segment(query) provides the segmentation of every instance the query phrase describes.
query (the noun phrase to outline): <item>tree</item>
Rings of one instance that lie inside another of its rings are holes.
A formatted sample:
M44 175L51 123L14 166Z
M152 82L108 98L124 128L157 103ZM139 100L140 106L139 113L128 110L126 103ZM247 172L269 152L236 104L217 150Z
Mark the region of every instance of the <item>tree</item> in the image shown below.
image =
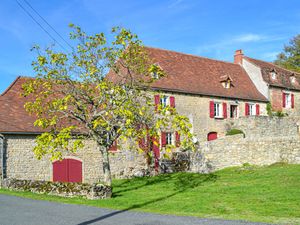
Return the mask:
M37 45L33 49L37 54L36 60L32 64L37 76L23 85L24 96L28 96L28 101L25 105L26 110L37 118L34 125L42 128L46 131L37 138L34 152L38 160L47 154L51 154L51 160L61 159L63 151L74 152L83 147L85 139L91 139L96 142L103 159L104 184L111 187L111 175L109 159L109 149L118 138L131 144L131 148L150 153L145 149L140 149L138 142L147 137L151 137L153 144L158 145L158 137L160 130L168 128L180 132L182 139L181 145L183 149L193 149L192 136L189 130L191 125L186 117L178 114L174 108L160 106L154 110L153 97L150 86L155 80L153 74L159 77L167 75L148 56L137 36L124 28L112 28L113 39L109 42L103 32L93 35L88 35L78 26L70 25L73 30L70 34L70 39L76 42L77 48L70 53L55 51L53 46L43 50ZM174 146L168 146L167 153L171 152ZM114 74L114 79L110 79L108 75Z
M284 68L295 71L296 72L300 72L300 34L298 34L298 35L291 39L289 43L289 45L285 45L282 53L278 54L277 59L274 63Z

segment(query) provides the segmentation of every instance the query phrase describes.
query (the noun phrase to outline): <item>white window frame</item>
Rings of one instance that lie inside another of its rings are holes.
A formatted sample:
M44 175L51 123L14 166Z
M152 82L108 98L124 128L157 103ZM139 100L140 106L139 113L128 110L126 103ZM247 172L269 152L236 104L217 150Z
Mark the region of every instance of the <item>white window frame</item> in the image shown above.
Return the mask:
M277 78L277 73L274 71L272 71L271 74L271 78L274 80L278 79Z
M291 83L295 83L296 81L296 80L295 76L292 76L290 77Z
M166 145L174 145L175 141L174 138L174 134L171 132L167 132L165 133L166 135Z
M214 118L223 118L223 104L219 102L214 102Z
M252 103L249 103L249 116L256 116L256 104Z
M170 97L168 96L162 96L160 99L160 103L162 107L163 108L170 105Z
M229 104L229 118L234 118L232 119L239 118L239 105L237 104ZM231 106L236 106L236 116L235 117L231 117Z
M285 99L285 108L292 108L292 98L291 95L292 97L291 93L285 92L284 91Z

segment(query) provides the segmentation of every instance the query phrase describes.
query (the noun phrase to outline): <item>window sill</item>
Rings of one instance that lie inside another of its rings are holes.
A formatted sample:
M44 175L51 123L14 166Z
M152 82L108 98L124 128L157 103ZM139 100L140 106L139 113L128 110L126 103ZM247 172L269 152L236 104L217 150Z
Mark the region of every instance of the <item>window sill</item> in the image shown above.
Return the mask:
M224 119L224 117L218 116L213 117L216 119Z

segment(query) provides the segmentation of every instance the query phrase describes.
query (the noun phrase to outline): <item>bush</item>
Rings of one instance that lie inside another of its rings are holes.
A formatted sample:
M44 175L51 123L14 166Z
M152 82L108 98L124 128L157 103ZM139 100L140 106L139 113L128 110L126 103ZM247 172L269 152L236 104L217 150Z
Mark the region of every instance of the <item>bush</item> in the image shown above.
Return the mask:
M245 136L244 132L238 129L232 129L227 131L226 135L232 135L243 134Z

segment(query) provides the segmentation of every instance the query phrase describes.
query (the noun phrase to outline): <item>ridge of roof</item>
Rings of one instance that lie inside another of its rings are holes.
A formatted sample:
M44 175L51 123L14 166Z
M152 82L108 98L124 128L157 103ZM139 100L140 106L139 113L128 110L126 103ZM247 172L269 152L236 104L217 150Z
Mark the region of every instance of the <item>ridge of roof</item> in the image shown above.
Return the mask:
M259 59L251 58L253 57L244 56L244 58L251 60L258 61L264 63L266 63L273 67L277 67L283 70L284 70L289 73L295 74L300 76L300 73L290 70L287 69L275 64L271 62L264 61ZM253 62L256 66L261 67L258 65L254 62Z
M197 58L202 59L204 59L218 62L222 63L226 63L231 65L240 66L239 64L235 64L235 63L222 60L214 59L202 56L195 55L193 54L185 53L173 50L165 49L156 47L144 46L145 48L157 50L173 53L184 55Z
M0 95L0 97L4 96L7 92L8 93L9 90L16 84L19 79L26 78L32 78L34 77L20 75L19 76L18 75L16 79L15 77L15 80L3 91Z

